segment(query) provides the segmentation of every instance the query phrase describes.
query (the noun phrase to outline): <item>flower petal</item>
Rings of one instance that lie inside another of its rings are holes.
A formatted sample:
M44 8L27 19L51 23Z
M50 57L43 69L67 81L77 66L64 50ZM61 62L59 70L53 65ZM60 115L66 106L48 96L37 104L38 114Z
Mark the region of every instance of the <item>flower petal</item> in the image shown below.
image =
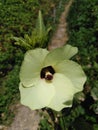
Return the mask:
M83 86L86 80L86 77L84 72L83 71L81 66L77 63L73 61L69 60L65 60L55 66L55 71L58 73L62 73L63 74L70 79L74 86L80 91L83 89Z
M21 102L22 104L27 106L34 110L35 109L39 109L47 106L55 94L54 86L50 83L48 83L44 80L39 79L41 80L38 81L38 85L37 83L34 87L24 88L22 85L22 83L20 83L20 88L19 86L21 97Z
M45 49L43 49L37 48L39 49L31 50L27 51L25 55L24 60L21 67L20 75L20 79L24 86L29 87L33 85L34 83L35 85L36 79L37 81L39 77L40 79L40 72L43 65L43 62L45 57L48 53L49 52Z
M71 104L72 103L68 104L69 101L72 101L74 93L77 91L69 79L62 74L56 73L55 75L54 73L53 84L55 87L56 94L55 94L50 103L48 106L49 107L57 111L59 111L65 107L67 107L71 105Z
M70 45L65 45L65 46L58 48L57 48L53 50L49 52L51 53L48 53L46 57L44 62L46 66L49 65L53 65L57 62L67 59L69 59L77 53L78 51L77 47L73 47Z

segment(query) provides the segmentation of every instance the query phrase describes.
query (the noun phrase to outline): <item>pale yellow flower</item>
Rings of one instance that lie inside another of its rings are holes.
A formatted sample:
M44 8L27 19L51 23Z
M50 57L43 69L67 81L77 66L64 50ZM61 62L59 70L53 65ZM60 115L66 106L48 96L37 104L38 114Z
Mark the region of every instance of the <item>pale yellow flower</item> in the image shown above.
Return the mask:
M69 45L67 45L60 48L58 48L49 52L48 50L39 48L34 50L30 50L26 52L23 63L22 64L20 74L20 88L19 86L21 97L21 102L22 104L27 106L34 110L35 109L39 109L44 107L48 107L53 109L57 111L59 111L65 107L71 106L72 104L73 96L76 92L81 91L86 80L86 77L80 65L75 62L71 60L69 60L72 56L76 54L78 50L77 49L76 47L73 47Z

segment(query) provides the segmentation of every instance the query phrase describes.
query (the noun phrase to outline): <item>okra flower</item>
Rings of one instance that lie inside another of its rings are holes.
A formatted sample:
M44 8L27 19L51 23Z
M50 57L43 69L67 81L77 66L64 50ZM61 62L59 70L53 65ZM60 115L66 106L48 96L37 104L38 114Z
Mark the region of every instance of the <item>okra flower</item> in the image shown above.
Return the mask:
M20 86L19 86L21 98L21 102L22 104L27 106L34 110L37 109L43 108L44 107L48 107L53 109L57 111L59 111L64 108L72 105L73 96L76 92L81 91L86 80L86 77L80 65L75 62L71 60L69 60L71 57L77 53L78 49L69 45L67 45L53 50L49 52L48 50L40 48L34 50L30 50L26 52L23 63L22 64L20 72Z

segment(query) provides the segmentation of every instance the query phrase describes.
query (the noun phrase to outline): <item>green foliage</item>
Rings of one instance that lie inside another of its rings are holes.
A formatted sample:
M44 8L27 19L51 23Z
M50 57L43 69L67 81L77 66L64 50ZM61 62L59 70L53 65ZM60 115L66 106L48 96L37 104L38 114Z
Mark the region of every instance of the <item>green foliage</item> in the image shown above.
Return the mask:
M12 47L7 44L5 44L5 48L3 50L3 46L0 52L0 78L4 73L8 72L6 71L12 69L12 65L11 65L13 61L13 47ZM6 50L6 54L5 52Z
M88 103L84 103L89 105L89 109L85 108L86 107L82 104L84 106L81 106L83 110L84 108L84 113L81 117L81 114L79 115L73 111L76 109L72 108L72 113L69 113L68 118L66 117L68 119L72 120L72 124L69 123L71 122L67 120L68 122L67 124L71 127L72 127L71 129L75 128L75 130L80 129L82 130L87 129L92 130L92 129L96 130L97 126L96 127L96 123L98 123L97 119L98 117L98 104L97 102L98 100L98 93L97 95L98 87L98 58L97 60L98 54L98 27L98 7L97 9L98 1L96 0L88 0L82 1L84 0L74 0L73 4L71 7L68 17L68 21L69 25L68 30L69 28L69 34L70 38L68 42L70 44L77 46L79 49L79 54L77 55L75 60L79 63L82 64L84 70L88 78L87 82L88 82L91 88L91 97L94 99L92 100L96 100L93 104L94 105L90 105L90 99L88 99ZM81 91L80 95L82 93ZM79 126L80 124L81 128ZM81 109L80 111L82 111ZM80 119L80 123L79 121Z
M96 76L97 74L97 69L95 63L97 63L98 61L97 59L98 55L98 51L97 47L98 47L97 28L96 27L98 23L98 15L97 17L98 10L96 8L96 4L97 6L98 2L97 0L93 0L93 2L90 0L86 1L78 0L74 0L73 4L70 10L68 18L69 27L69 31L70 39L68 42L68 43L73 44L79 48L79 54L76 58L77 61L82 64L85 71L92 86L92 87L94 86L94 82L92 81L96 81L98 76Z
M13 119L13 113L10 108L10 105L17 101L18 99L19 101L19 93L18 89L19 79L19 73L20 65L23 59L24 55L22 51L21 50L14 47L10 44L5 43L2 47L0 53L0 78L1 76L0 81L0 124L10 124L11 122L12 117Z
M39 126L40 124L40 130L52 130L54 129L50 126L52 125L49 125L48 120L44 118L44 119L41 120Z
M68 18L69 23L70 35L74 41L72 42L76 42L75 44L82 48L84 47L82 46L87 47L88 47L92 45L95 47L97 46L97 35L96 37L97 32L96 27L97 25L94 23L97 23L98 24L98 15L97 17L98 10L96 10L96 6L98 1L97 0L93 0L93 3L91 0L85 1L80 0L78 1L79 0L74 0L74 2L71 8ZM78 40L75 40L76 39Z
M4 43L4 45L2 45L0 53L0 77L1 77L7 74L8 71L12 70L15 64L20 64L19 61L20 63L23 58L23 52L20 50L18 49L17 51L17 48L13 47L12 44L8 43L10 44Z
M24 38L12 37L12 39L14 39L16 41L15 44L20 46L24 48L26 50L32 49L36 47L46 47L47 44L46 44L48 40L48 34L51 29L51 26L50 28L46 28L46 25L45 27L44 23L41 11L39 10L38 18L36 24L36 26L33 30L31 36L30 36L27 34L24 35Z
M81 105L78 105L78 106L71 110L69 114L70 115L64 115L67 113L63 113L62 117L61 117L63 120L63 127L64 125L66 129L67 128L71 125L72 125L72 124L75 120L76 118L85 114L85 112Z
M52 125L54 125L50 116L48 112L47 113L47 108L46 110L44 109L40 114L42 118L41 119L39 125L39 129L37 130L54 130L54 126ZM45 110L45 111L44 112L44 110Z
M98 130L98 124L95 124L93 128L95 129L93 130Z
M12 114L10 107L9 109L9 104L13 103L14 102L19 99L19 92L18 88L19 78L18 74L19 76L19 66L15 66L13 70L10 72L9 73L9 74L6 78L4 83L3 81L2 87L3 87L1 92L0 93L0 117L3 117L1 118L0 119L0 124L4 123L5 121L7 125L8 124L10 123L8 119L9 118L13 117L13 112Z

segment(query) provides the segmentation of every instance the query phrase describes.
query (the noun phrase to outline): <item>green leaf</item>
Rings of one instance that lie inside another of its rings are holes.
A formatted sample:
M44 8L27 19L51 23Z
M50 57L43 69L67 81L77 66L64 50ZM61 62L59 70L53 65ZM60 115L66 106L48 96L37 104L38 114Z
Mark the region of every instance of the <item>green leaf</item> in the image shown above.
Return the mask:
M10 38L16 41L15 44L20 46L26 49L27 50L31 49L31 47L28 43L27 40L21 37L20 38L16 37L12 37Z
M39 10L38 18L36 24L36 26L33 32L32 31L32 36L35 37L37 37L36 42L39 43L40 47L43 47L45 43L46 44L45 42L48 40L48 33L50 32L51 28L52 27L46 28L46 27L44 23L41 11Z
M45 35L46 30L43 20L42 14L40 10L39 9L39 13L36 25L35 29L36 29L37 32L38 30L39 37L43 37L43 35Z
M94 124L93 127L94 130L98 130L98 124Z
M51 27L47 28L45 27L41 11L39 9L39 12L35 28L33 30L31 35L30 36L27 34L24 35L24 38L12 37L12 39L14 39L16 41L15 44L20 46L24 48L26 50L32 49L36 47L45 47L46 43L48 39L48 35L51 29Z
M94 85L92 89L91 90L91 94L95 100L98 100L98 81L97 79L94 83Z

